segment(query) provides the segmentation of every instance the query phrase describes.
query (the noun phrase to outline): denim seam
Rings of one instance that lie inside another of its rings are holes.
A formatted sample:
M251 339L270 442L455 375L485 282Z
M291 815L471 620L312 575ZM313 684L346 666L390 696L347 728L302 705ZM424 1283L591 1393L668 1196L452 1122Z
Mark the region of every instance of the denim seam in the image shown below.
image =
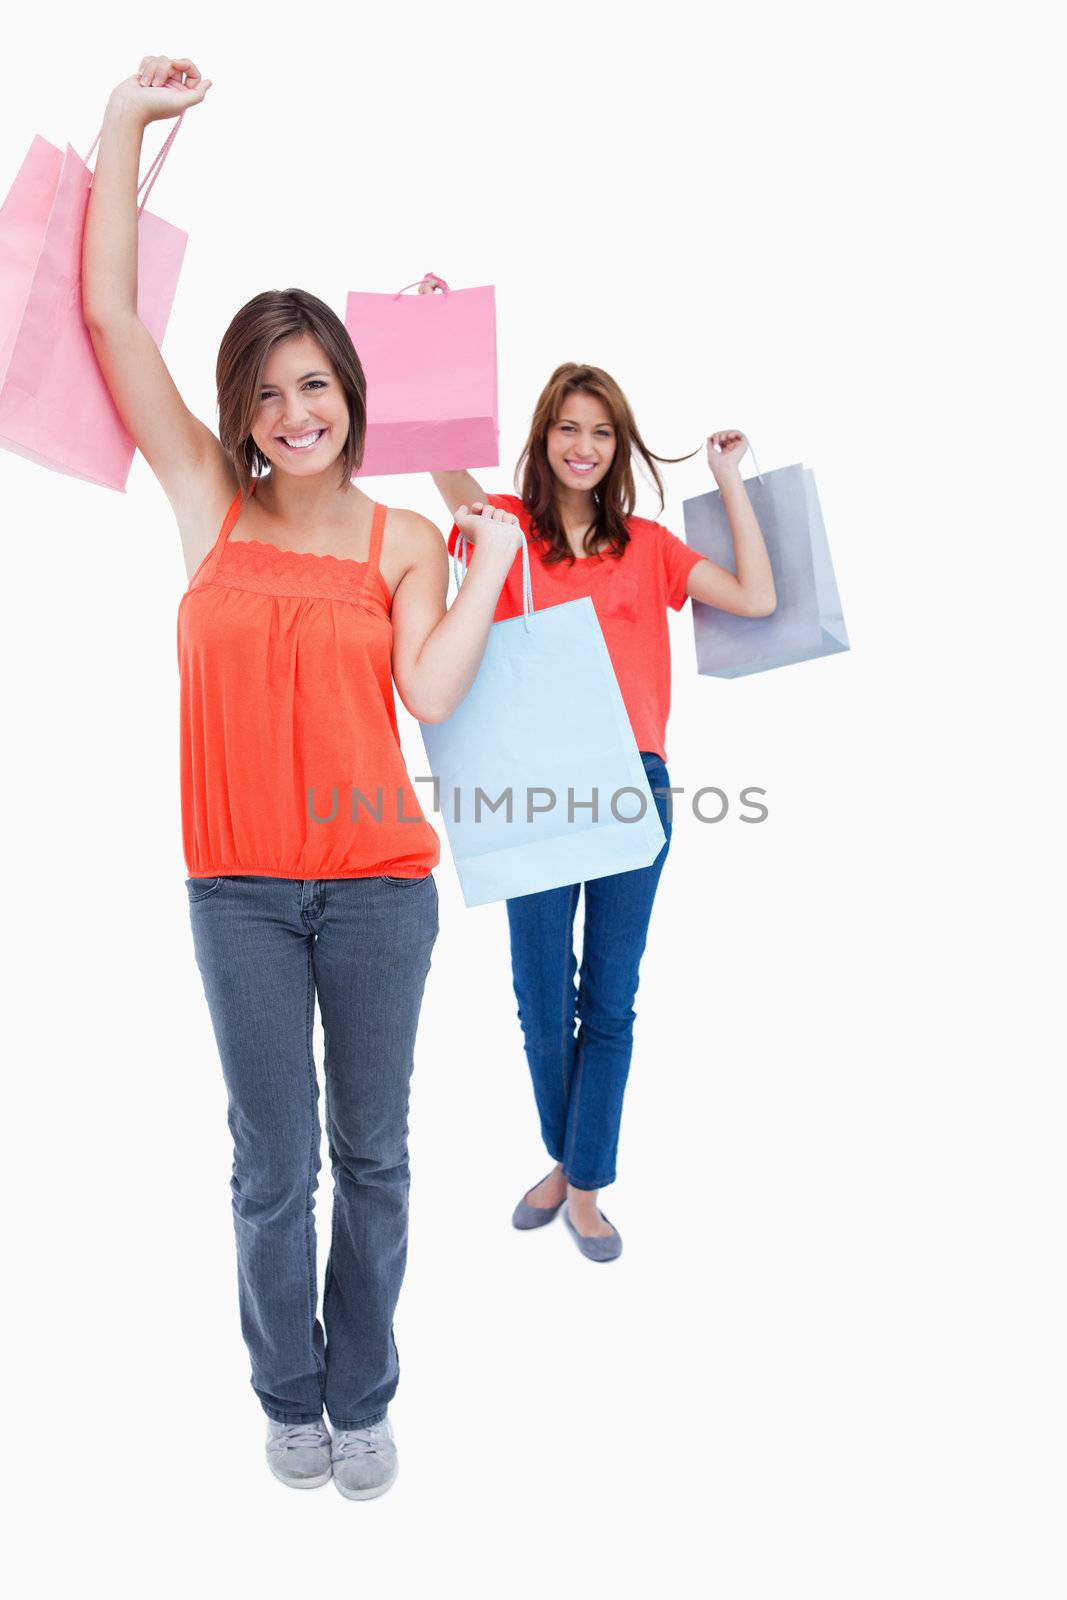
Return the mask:
M564 1156L562 1164L565 1171L570 1162L576 1140L584 1063L584 1052L583 1029L580 1028L576 1051L576 1069L571 1096L573 1103L573 1110L568 1105L569 1138L565 1125Z
M326 1318L326 1296L333 1289L335 1294L333 1261L340 1255L336 1248L339 1223L340 1203L338 1172L339 1162L336 1154L335 1125L332 1117L329 1076L325 1073L325 1121L327 1137L327 1147L330 1164L332 1188L331 1225L328 1257L326 1261L323 1312L324 1326Z
M314 1347L314 1327L316 1311L317 1289L312 1233L312 1215L314 1164L314 1143L317 1122L315 1106L315 1068L313 1046L314 1000L313 959L310 941L307 950L307 993L306 1016L307 1058L311 1108L311 1141L308 1153L308 1179L307 1183L305 1229L309 1296L309 1336L321 1398L325 1400L325 1373L318 1353Z
M561 1000L561 1054L560 1063L564 1105L566 1109L570 1093L570 1084L566 1070L568 1043L574 1038L574 1024L572 1019L568 1030L566 1023L570 995L573 990L573 980L568 976L569 956L573 954L574 921L580 884L574 884L569 901L566 931L567 942L564 957L564 982ZM564 1120L564 1145L566 1141L566 1110Z

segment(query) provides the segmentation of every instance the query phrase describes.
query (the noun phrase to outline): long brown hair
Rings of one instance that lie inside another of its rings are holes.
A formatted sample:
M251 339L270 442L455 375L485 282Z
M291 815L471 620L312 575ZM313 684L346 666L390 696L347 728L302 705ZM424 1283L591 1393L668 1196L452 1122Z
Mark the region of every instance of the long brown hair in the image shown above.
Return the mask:
M307 333L316 340L333 367L347 399L349 429L340 460L341 486L347 488L363 457L367 422L366 377L350 336L336 313L317 297L297 288L267 291L256 296L236 313L222 339L216 365L220 441L233 465L244 496L253 477L262 474L270 464L253 440L251 430L258 407L263 370L272 347L290 337Z
M659 493L661 513L664 505L664 487L655 463L673 463L690 457L666 458L651 453L639 433L629 402L617 382L605 371L594 366L569 362L557 367L538 399L525 445L516 469L516 482L525 508L533 521L534 533L548 546L543 557L546 565L576 560L568 542L557 504L557 480L547 457L547 433L559 418L569 395L578 391L599 399L608 410L615 433L615 452L606 476L592 489L595 518L582 543L587 555L598 553L621 556L631 538L626 525L637 504L632 460L635 454L644 462Z

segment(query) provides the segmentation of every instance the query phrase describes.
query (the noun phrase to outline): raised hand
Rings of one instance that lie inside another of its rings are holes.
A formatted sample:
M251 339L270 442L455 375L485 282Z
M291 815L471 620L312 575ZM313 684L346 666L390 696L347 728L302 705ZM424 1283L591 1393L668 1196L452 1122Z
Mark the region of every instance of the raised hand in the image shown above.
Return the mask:
M135 74L117 85L111 94L110 106L132 111L141 123L146 125L151 121L172 118L201 102L212 85L210 80L203 79L195 64L190 59L146 56Z
M461 505L456 511L454 520L464 537L475 545L475 549L512 558L521 547L524 538L518 518L500 508L474 501L471 506Z
M737 430L728 429L713 433L707 440L707 450L708 462L716 482L720 481L720 476L728 476L739 472L740 462L748 448L748 442L744 434Z

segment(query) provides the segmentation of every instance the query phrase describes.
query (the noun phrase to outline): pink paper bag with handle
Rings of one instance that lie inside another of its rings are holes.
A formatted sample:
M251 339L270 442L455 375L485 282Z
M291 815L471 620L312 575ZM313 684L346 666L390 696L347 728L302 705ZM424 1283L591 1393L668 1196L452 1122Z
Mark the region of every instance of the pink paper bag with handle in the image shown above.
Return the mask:
M69 145L64 153L36 136L0 212L0 445L47 467L123 492L136 447L119 418L95 356L81 310L82 236L92 177L86 164ZM145 210L145 203L180 125L180 117L141 183L138 222L138 313L157 344L161 343L173 300L187 240L185 233Z
M365 455L357 476L384 475L493 466L499 462L495 302L492 286L455 290L429 273L421 282L432 284L434 292L411 295L402 290L395 294L348 293L345 323L367 375L368 424Z

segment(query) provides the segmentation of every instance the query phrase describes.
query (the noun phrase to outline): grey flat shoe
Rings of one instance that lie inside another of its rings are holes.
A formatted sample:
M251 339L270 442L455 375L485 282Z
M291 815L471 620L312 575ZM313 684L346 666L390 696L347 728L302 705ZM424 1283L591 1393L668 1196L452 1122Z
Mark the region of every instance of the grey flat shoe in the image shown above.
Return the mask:
M622 1253L622 1240L617 1230L609 1237L585 1237L575 1227L569 1216L568 1211L564 1209L564 1221L583 1256L592 1261L604 1262L616 1259ZM602 1212L598 1212L603 1221L614 1227Z
M553 1207L536 1207L529 1204L524 1195L515 1208L512 1218L512 1225L519 1230L529 1230L543 1226L552 1221L563 1205L564 1201Z

